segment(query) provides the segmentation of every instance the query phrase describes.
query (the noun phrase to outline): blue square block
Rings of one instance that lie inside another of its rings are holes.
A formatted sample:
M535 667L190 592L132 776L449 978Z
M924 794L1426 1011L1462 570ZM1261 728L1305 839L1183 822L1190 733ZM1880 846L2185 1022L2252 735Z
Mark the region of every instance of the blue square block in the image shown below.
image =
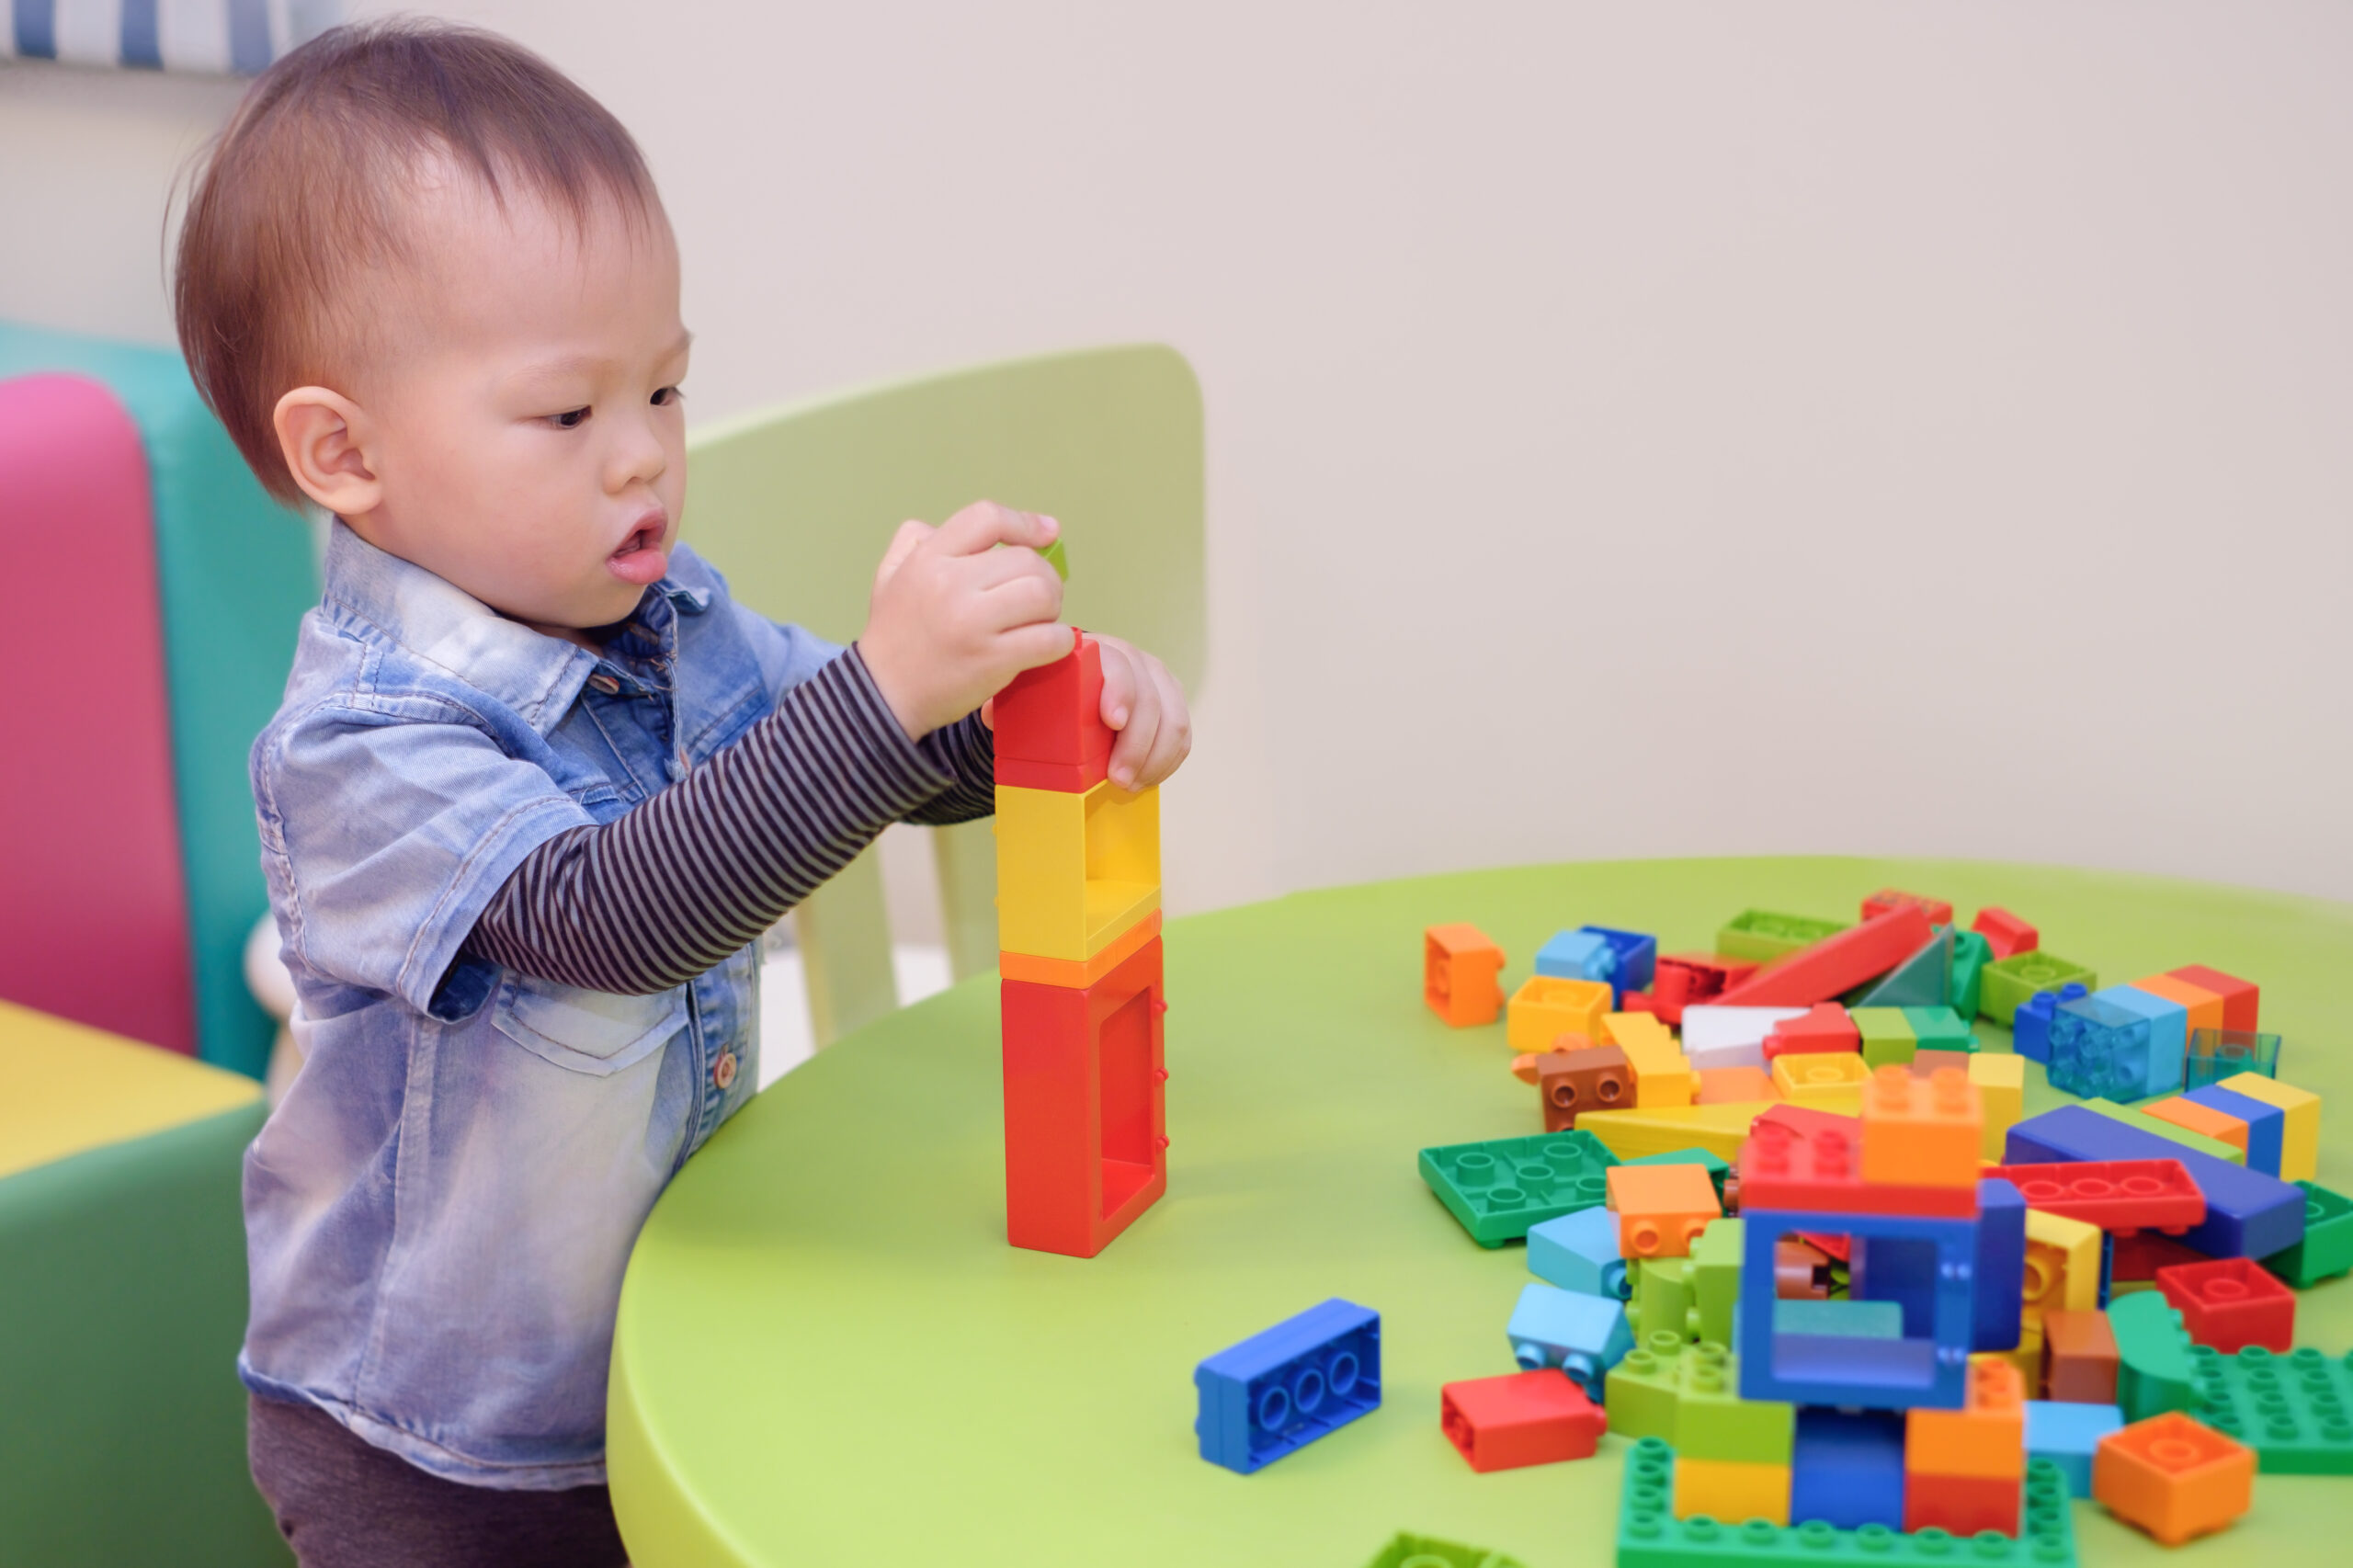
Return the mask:
M2148 1074L2140 1098L2178 1093L2184 1086L2188 1034L2187 1008L2183 1005L2127 984L2095 993L2146 1017L2150 1024L2150 1058Z
M1380 1318L1377 1312L1336 1297L1201 1361L1195 1370L1199 1404L1196 1429L1202 1459L1245 1474L1254 1471L1378 1407L1381 1401Z
M1742 1398L1871 1409L1961 1408L1975 1313L1975 1265L1979 1227L1975 1219L1759 1210L1744 1214L1744 1262L1736 1333ZM1904 1309L1904 1337L1893 1340L1775 1333L1775 1248L1782 1236L1803 1232L1845 1234L1855 1244L1849 1293L1858 1300L1899 1301Z
M1597 982L1612 982L1618 966L1617 955L1606 938L1597 934L1581 931L1563 931L1555 934L1538 951L1533 964L1536 975Z
M1506 1331L1516 1360L1524 1370L1559 1366L1597 1402L1603 1400L1606 1373L1632 1349L1632 1333L1623 1305L1619 1301L1543 1284L1530 1284L1524 1287Z
M1648 991L1654 984L1657 943L1655 936L1588 925L1579 929L1606 938L1617 958L1617 968L1612 979L1614 990L1613 1005L1621 1005L1626 991Z
M2051 1460L2065 1477L2072 1497L2090 1497L2094 1453L2100 1438L2124 1426L2121 1410L2113 1404L2028 1401L2025 1407L2025 1439L2029 1460Z
M2279 1176L2284 1150L2285 1112L2281 1108L2214 1085L2189 1089L2182 1097L2245 1121L2248 1127L2247 1166L2268 1175Z
M1527 1233L1527 1263L1531 1273L1557 1288L1620 1301L1628 1301L1632 1293L1627 1266L1620 1254L1618 1216L1605 1208L1595 1207L1532 1226Z
M2237 1165L2078 1106L2064 1106L2017 1122L2006 1136L2005 1164L2149 1159L2178 1159L2208 1200L2208 1218L2178 1237L2184 1244L2212 1256L2268 1256L2303 1239L2305 1197L2298 1187L2261 1172Z
M1977 1352L2016 1349L2021 1338L2026 1249L2027 1204L2016 1186L2006 1179L1982 1178L1979 1183L1980 1210L1975 1269L1975 1309L1972 1345Z
M1794 1525L1818 1519L1841 1529L1858 1529L1872 1524L1901 1531L1904 1521L1905 1420L1902 1412L1802 1408L1797 1412L1791 1465L1790 1517Z
M2052 1023L2047 1067L2051 1085L2083 1098L2100 1097L2128 1103L2179 1088L2186 1040L2186 1009L2128 986L2116 986L2059 1006Z
M2046 1065L2049 1061L2050 1030L2058 1006L2087 996L2087 988L2080 983L2069 982L2057 993L2039 992L2019 1006L2013 1018L2013 1048L2016 1054Z

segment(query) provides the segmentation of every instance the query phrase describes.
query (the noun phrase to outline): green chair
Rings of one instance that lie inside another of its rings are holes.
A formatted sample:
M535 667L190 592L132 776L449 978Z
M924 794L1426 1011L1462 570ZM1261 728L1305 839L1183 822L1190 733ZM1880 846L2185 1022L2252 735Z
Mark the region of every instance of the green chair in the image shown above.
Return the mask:
M699 431L692 439L685 537L728 575L735 597L763 613L846 642L863 628L874 568L897 525L910 517L935 522L978 498L1056 516L1063 525L1071 572L1064 619L1146 646L1190 687L1199 682L1205 655L1202 412L1198 381L1174 349L1149 345L1101 348L997 363L747 415ZM879 861L871 848L795 912L815 1041L821 1047L898 1006ZM985 824L933 830L952 974L959 979L994 968L996 957L994 851Z

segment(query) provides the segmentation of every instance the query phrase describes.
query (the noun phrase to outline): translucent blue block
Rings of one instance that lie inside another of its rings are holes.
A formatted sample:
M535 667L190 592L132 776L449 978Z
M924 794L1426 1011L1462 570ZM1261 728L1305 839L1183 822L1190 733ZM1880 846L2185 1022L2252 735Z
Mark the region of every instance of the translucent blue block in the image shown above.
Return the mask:
M2187 1052L2185 1084L2189 1090L2206 1087L2244 1071L2276 1079L2283 1038L2276 1034L2233 1030L2199 1029L2192 1032Z
M2029 1401L2025 1407L2025 1437L2029 1458L2053 1461L2067 1482L2071 1496L2090 1497L2094 1453L2101 1438L2123 1426L2122 1412L2114 1404Z
M1603 1399L1606 1373L1632 1349L1632 1333L1623 1306L1616 1301L1541 1284L1526 1285L1506 1330L1516 1359L1525 1370L1559 1366L1596 1401Z
M1381 1400L1380 1319L1377 1312L1336 1297L1199 1362L1194 1376L1199 1399L1196 1427L1201 1458L1246 1475L1378 1407Z
M2087 996L2087 988L2080 983L2069 982L2057 993L2038 993L2018 1006L2013 1022L2013 1047L2016 1054L2039 1062L2048 1063L2051 1026L2058 1006Z
M2145 1096L2141 1085L2150 1077L2151 1021L2144 1012L2120 1005L2107 991L2059 1005L2052 1018L2049 1039L2048 1076L2052 1086L2083 1098L2102 1097L2127 1103Z
M1605 1208L1596 1207L1531 1226L1527 1234L1527 1263L1531 1273L1557 1288L1622 1301L1632 1294L1626 1264L1620 1256L1618 1215Z
M1614 1005L1621 1005L1625 991L1648 991L1654 983L1657 945L1655 936L1588 925L1579 929L1604 937L1610 945L1618 960L1613 979Z
M2188 1040L2188 1010L2183 1005L2128 984L2112 987L2095 994L2150 1020L2150 1040L2147 1075L2132 1097L2143 1098L2178 1093L2183 1087Z
M1534 958L1536 975L1598 982L1611 982L1619 966L1615 951L1604 937L1585 931L1561 931L1545 943Z

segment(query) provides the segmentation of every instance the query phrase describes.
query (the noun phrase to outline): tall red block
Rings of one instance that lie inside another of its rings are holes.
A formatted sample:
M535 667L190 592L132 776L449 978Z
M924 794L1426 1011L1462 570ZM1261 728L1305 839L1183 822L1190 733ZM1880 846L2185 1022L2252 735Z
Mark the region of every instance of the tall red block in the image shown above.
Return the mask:
M992 708L996 784L1081 793L1105 779L1115 733L1100 719L1103 683L1099 643L1086 632L1077 631L1073 653L1058 662L1022 672L998 694Z
M1155 937L1092 986L1077 989L1018 981L1002 982L1004 1099L1008 1241L1017 1247L1092 1257L1162 1196L1166 1187L1162 942Z

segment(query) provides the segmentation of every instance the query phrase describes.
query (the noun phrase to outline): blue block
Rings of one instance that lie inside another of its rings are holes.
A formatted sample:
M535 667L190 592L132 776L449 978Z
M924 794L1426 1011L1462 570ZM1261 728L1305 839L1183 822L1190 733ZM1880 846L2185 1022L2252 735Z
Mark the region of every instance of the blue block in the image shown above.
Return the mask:
M2248 1126L2247 1166L2276 1176L2279 1172L2284 1142L2285 1112L2279 1108L2213 1085L2188 1090L2182 1097L2243 1120Z
M2016 1348L2021 1338L2027 1206L2016 1185L1999 1178L1984 1178L1979 1181L1980 1209L1975 1271L1975 1309L1972 1348L1982 1352Z
M1196 1429L1202 1459L1246 1475L1378 1407L1381 1400L1380 1319L1377 1312L1336 1297L1201 1361L1195 1370L1199 1404Z
M2177 1238L2185 1244L2211 1256L2265 1256L2302 1241L2306 1209L2301 1189L2276 1177L2219 1159L2078 1106L2067 1106L2024 1119L2012 1127L2006 1139L2005 1164L2142 1159L2178 1159L2207 1199L2208 1218Z
M2188 1010L2183 1005L2127 984L2094 994L2143 1016L2150 1022L2150 1055L2144 1086L2135 1097L2143 1098L2177 1093L2184 1087L2188 1042Z
M1516 1360L1525 1370L1559 1366L1597 1402L1603 1400L1606 1373L1632 1349L1632 1335L1624 1307L1619 1301L1541 1284L1525 1286L1506 1331Z
M2065 1476L2072 1497L2090 1497L2094 1453L2101 1437L2124 1426L2121 1410L2113 1404L2028 1401L2025 1409L2025 1440L2029 1460L2050 1460Z
M1540 949L1533 962L1536 975L1598 982L1612 981L1618 966L1616 955L1607 939L1596 934L1580 931L1563 931L1556 934Z
M2154 1074L2152 1064L2152 1020L2143 1010L2124 1005L2115 994L2130 988L2117 987L2059 1006L2052 1019L2046 1066L2051 1085L2080 1097L2101 1097L2128 1103L2146 1096L2144 1085Z
M1612 981L1615 989L1614 1005L1622 1005L1625 991L1648 991L1654 983L1657 942L1654 936L1588 925L1580 929L1603 937L1609 943L1618 960Z
M1905 1423L1901 1412L1846 1412L1803 1407L1797 1412L1791 1465L1790 1519L1793 1526L1818 1519L1844 1530L1875 1524L1901 1531L1904 1510Z
M2051 1025L2058 1006L2087 996L2087 988L2080 983L2069 982L2057 993L2037 993L2019 1006L2013 1019L2013 1047L2015 1053L2038 1062L2048 1063Z
M1973 1219L1759 1210L1744 1213L1744 1260L1736 1337L1742 1398L1874 1409L1961 1408L1973 1328L1978 1222ZM1781 1236L1801 1232L1845 1234L1855 1242L1850 1292L1856 1299L1899 1301L1904 1307L1904 1337L1893 1340L1775 1333L1775 1248Z
M1625 1261L1620 1257L1617 1214L1599 1206L1531 1226L1527 1235L1527 1267L1540 1278L1561 1289L1622 1301L1631 1298L1631 1288Z

